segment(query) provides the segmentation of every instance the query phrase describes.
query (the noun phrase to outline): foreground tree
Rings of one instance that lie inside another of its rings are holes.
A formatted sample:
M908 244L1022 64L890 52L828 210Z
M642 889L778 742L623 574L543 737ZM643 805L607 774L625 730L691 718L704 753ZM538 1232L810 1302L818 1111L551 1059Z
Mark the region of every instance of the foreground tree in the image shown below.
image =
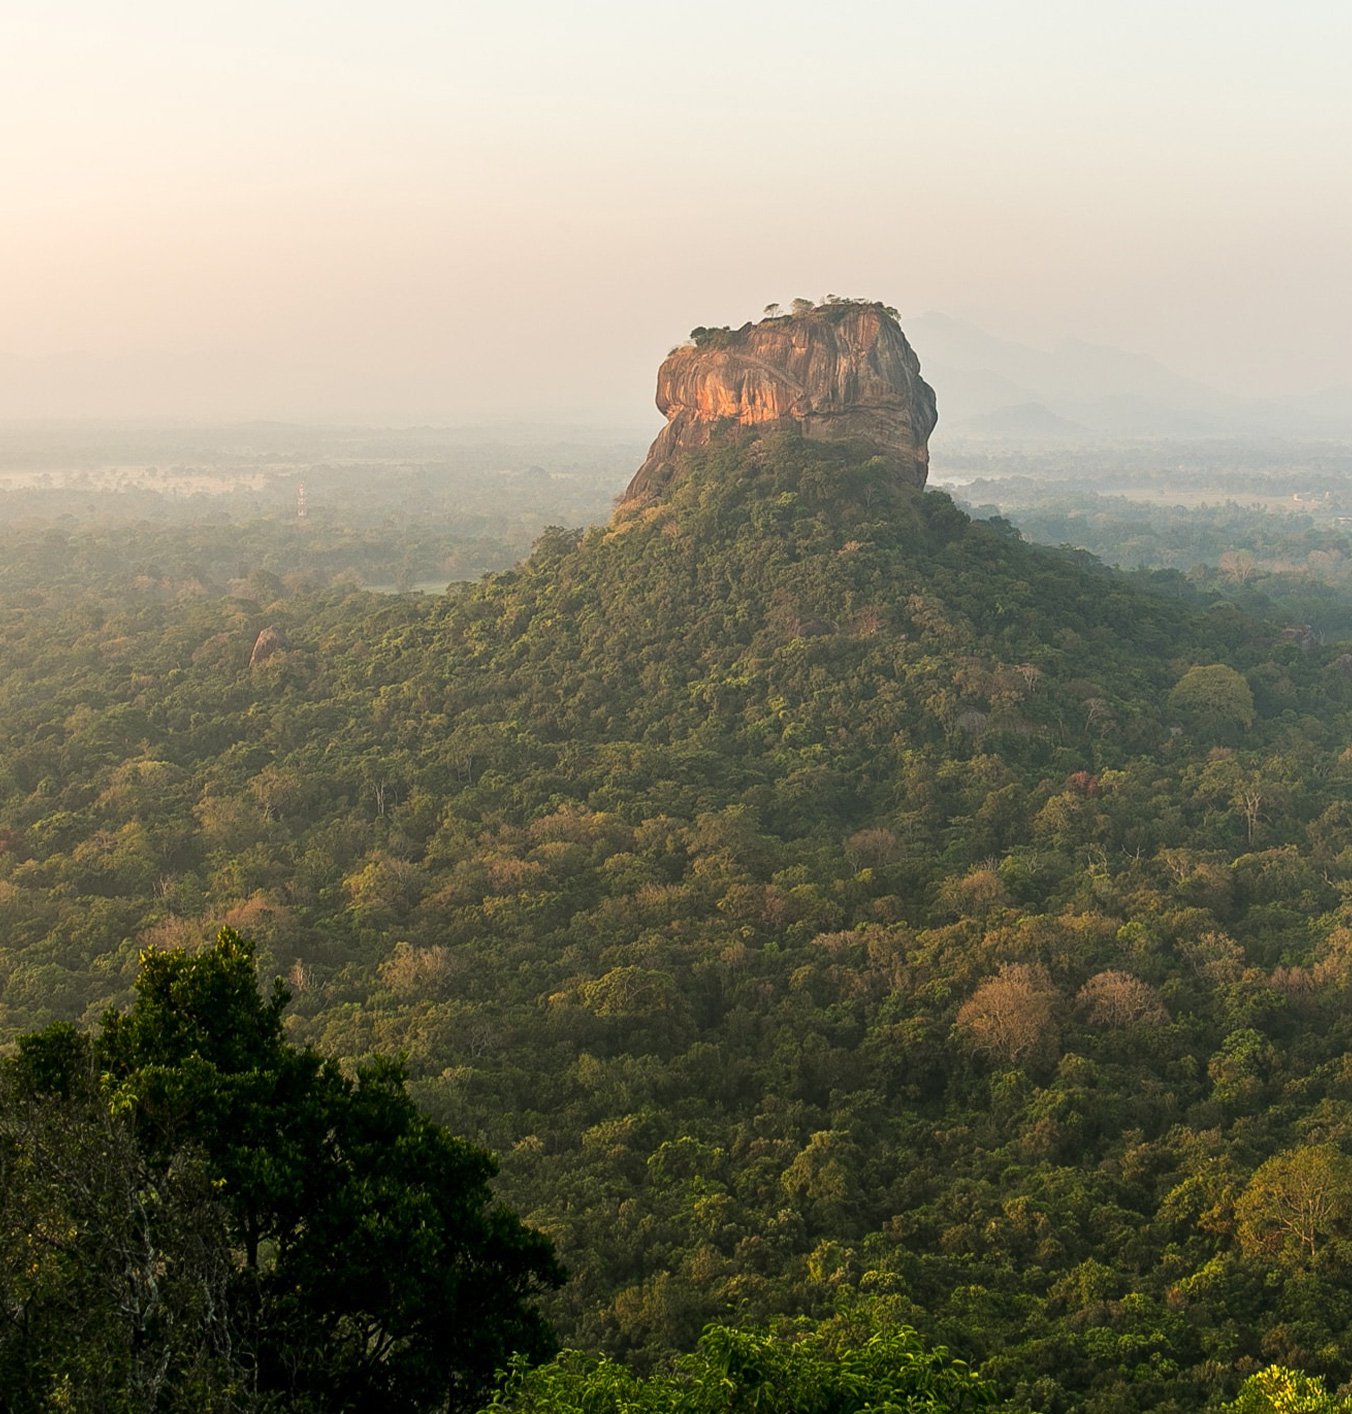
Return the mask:
M109 1096L93 1063L91 1038L60 1025L23 1041L0 1075L0 1406L9 1412L57 1408L97 1411L215 1411L248 1407L248 1373L236 1358L238 1327L229 1314L230 1257L222 1206L198 1156L180 1152L168 1166L152 1165L137 1144L128 1108Z
M5 1073L4 1249L9 1306L0 1373L13 1390L39 1392L36 1404L8 1394L9 1408L47 1407L41 1399L64 1389L76 1407L119 1409L247 1407L324 1411L457 1410L476 1407L513 1353L539 1359L553 1346L532 1298L563 1280L549 1242L492 1201L493 1159L422 1117L408 1097L401 1068L385 1061L360 1069L354 1079L282 1038L283 987L259 996L252 945L227 928L212 949L197 955L176 951L145 955L132 1010L107 1016L96 1039L60 1027L28 1039ZM91 1368L110 1369L115 1389L92 1393ZM53 1335L36 1345L26 1332L40 1313ZM88 1181L72 1189L59 1175L78 1167ZM34 1248L46 1255L40 1284L31 1273ZM183 1381L190 1370L201 1388L192 1403ZM101 1305L82 1295L87 1288L107 1293Z
M486 1414L861 1414L875 1410L905 1411L909 1414L977 1414L992 1402L991 1388L960 1361L951 1360L943 1348L927 1349L911 1328L872 1322L862 1331L831 1322L786 1321L769 1330L737 1330L716 1324L707 1327L695 1352L677 1360L673 1372L639 1379L618 1362L569 1350L551 1364L528 1370L521 1365Z
M1224 1406L1224 1414L1347 1414L1352 1408L1352 1400L1335 1397L1326 1390L1322 1378L1310 1376L1300 1371L1272 1365L1247 1378L1234 1402Z

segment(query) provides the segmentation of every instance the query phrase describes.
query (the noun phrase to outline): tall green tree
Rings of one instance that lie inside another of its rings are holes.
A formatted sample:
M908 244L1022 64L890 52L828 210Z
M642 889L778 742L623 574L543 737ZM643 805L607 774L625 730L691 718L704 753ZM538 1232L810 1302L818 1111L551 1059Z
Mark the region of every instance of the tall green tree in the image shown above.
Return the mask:
M275 1408L312 1411L457 1410L476 1407L513 1353L539 1359L553 1344L533 1298L563 1280L549 1241L492 1200L493 1159L422 1116L406 1093L403 1070L391 1061L373 1063L350 1078L312 1052L289 1046L282 1033L285 988L259 995L252 944L226 928L214 946L197 954L174 951L144 955L133 1008L108 1015L93 1042L63 1027L29 1039L6 1071L10 1160L5 1173L5 1246L12 1308L32 1283L30 1247L55 1240L61 1258L42 1269L47 1306L85 1324L40 1349L25 1341L21 1318L0 1361L19 1387L69 1388L83 1399L90 1364L128 1370L117 1395L86 1407L160 1408L131 1396L139 1355L151 1335L164 1346L162 1385L179 1398L174 1371L212 1353L171 1341L168 1334L208 1308L222 1320L219 1344L229 1357L216 1382L231 1397ZM91 1326L79 1293L120 1258L102 1247L115 1236L123 1246L140 1239L146 1276L122 1279L146 1286L161 1269L176 1278L152 1298L113 1292ZM59 1202L57 1175L72 1144L89 1175L90 1192ZM64 1105L60 1120L36 1131L31 1116L56 1094ZM102 1225L96 1207L119 1203L112 1226Z
M0 1074L0 1407L16 1413L57 1408L115 1414L149 1411L227 1411L251 1407L249 1373L238 1357L240 1328L228 1300L232 1269L223 1213L214 1185L196 1153L180 1151L166 1164L152 1164L137 1143L131 1115L121 1097L111 1097L94 1064L91 1038L61 1024L22 1041Z

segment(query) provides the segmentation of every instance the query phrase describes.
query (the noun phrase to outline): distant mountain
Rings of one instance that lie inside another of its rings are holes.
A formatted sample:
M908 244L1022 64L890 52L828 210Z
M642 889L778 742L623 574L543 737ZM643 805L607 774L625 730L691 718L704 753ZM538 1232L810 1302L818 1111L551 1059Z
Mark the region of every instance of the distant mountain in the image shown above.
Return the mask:
M907 320L905 327L920 356L927 377L940 366L947 369L990 372L1052 400L1085 401L1126 394L1192 406L1222 406L1232 400L1216 390L1172 372L1154 358L1074 339L1063 340L1054 350L1045 351L988 334L974 325L937 312Z
M1332 420L1347 425L1352 425L1352 383L1328 387L1311 394L1291 396L1280 400L1281 406L1303 415Z
M923 375L936 390L940 416L938 436L1005 436L1015 439L1046 434L1044 429L1018 430L1018 417L1003 434L991 430L1013 410L1035 404L1071 424L1079 424L1083 437L1199 437L1236 434L1329 437L1352 435L1352 388L1335 388L1307 397L1263 400L1239 398L1174 372L1151 356L1069 338L1048 351L995 336L973 324L935 311L907 319L904 327L920 358Z
M1058 404L1062 411L1098 436L1121 437L1158 437L1179 438L1221 436L1239 431L1256 432L1275 430L1265 425L1245 419L1237 412L1233 415L1181 404L1158 401L1136 393L1116 393L1084 401L1069 401Z
M1081 440L1092 435L1090 429L1083 424L1058 416L1041 403L1033 401L1015 404L962 420L953 431L965 437L1018 438L1032 440Z

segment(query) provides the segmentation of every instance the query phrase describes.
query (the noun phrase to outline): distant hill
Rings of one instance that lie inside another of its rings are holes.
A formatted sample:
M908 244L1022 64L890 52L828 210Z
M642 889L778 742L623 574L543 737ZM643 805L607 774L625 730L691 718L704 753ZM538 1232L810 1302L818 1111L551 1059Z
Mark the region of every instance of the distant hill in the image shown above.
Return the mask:
M1198 437L1270 434L1317 437L1352 435L1352 393L1341 388L1308 397L1264 400L1237 398L1174 372L1152 357L1070 338L1049 351L994 336L969 322L934 312L906 319L905 328L921 360L922 373L935 388L941 417L937 438L996 435L971 421L1017 405L1038 403L1069 423L1079 424L1087 437ZM1017 440L1026 435L1012 424L1005 436Z
M1229 401L1225 395L1170 371L1154 358L1079 340L1065 340L1052 350L1042 350L994 336L968 322L935 312L906 320L905 328L922 356L922 366L988 371L1048 396L1049 401L1090 402L1099 398L1128 394L1187 405L1223 405Z
M1085 440L1093 435L1088 427L1057 415L1040 402L1026 402L1002 407L991 412L965 418L956 423L952 429L955 434L965 437L1015 438L1032 441L1045 440Z

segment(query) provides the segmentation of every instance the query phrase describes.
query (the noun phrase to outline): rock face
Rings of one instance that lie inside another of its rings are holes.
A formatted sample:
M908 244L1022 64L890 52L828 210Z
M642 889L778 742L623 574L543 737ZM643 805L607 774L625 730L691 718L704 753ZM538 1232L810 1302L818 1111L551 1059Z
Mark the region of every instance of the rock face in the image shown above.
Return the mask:
M729 426L796 432L813 439L862 439L894 467L897 477L911 485L924 486L928 465L928 438L938 420L933 390L920 377L919 362L891 312L880 304L836 300L792 315L772 317L736 330L696 330L695 344L674 350L659 369L656 402L668 420L627 489L625 500L650 498L683 476L687 454L707 445L715 431Z
M274 626L268 626L261 630L256 639L249 661L249 668L252 669L261 664L277 652L293 646L284 631Z

